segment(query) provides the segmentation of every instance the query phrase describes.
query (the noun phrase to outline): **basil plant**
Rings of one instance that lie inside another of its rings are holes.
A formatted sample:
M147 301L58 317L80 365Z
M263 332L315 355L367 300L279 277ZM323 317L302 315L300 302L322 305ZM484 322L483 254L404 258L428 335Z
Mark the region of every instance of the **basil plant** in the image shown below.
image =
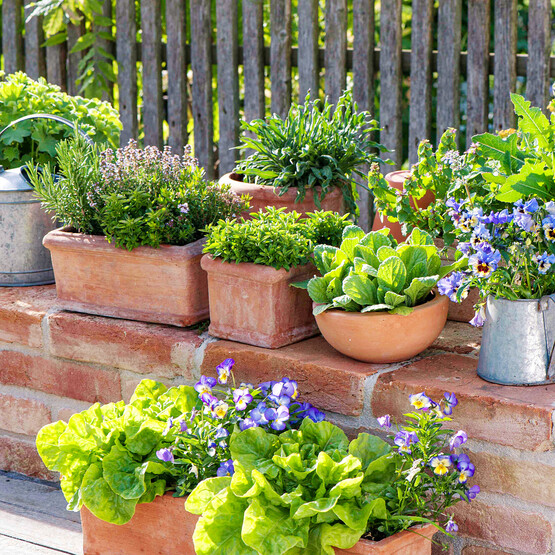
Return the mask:
M415 307L428 301L431 293L439 280L453 271L466 266L466 257L450 265L442 266L439 250L434 244L432 237L427 233L415 228L405 243L398 244L389 234L388 228L366 234L360 227L352 225L345 228L342 242L339 248L319 244L314 250L314 260L321 277L315 277L308 281L307 288L311 298L317 305L312 312L316 315L333 308L353 312L389 311L394 314L410 314Z

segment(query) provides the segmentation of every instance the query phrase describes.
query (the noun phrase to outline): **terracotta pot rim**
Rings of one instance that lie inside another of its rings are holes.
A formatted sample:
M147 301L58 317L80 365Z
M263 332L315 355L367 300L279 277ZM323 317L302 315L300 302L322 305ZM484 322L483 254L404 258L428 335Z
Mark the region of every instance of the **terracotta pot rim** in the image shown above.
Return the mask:
M233 171L225 174L220 177L219 181L223 183L230 181L237 183L245 187L254 189L259 188L263 190L279 190L273 185L265 185L257 183L252 183L246 182L243 178L244 174L239 174ZM297 187L292 186L288 189L284 195L276 195L282 197L295 196L296 198L296 194ZM326 197L340 191L342 195L342 187L336 184L332 189L327 192ZM313 189L319 190L322 186L316 185L306 189L307 192Z
M392 317L398 317L403 315L391 314L387 311L365 312L367 313L357 312L349 312L335 308L326 310L325 313L344 314L350 317L381 317L385 316ZM429 309L435 307L436 305L449 300L448 298L440 294L435 290L433 290L434 297L425 303L415 306L409 316L416 312ZM313 302L313 307L319 306L326 303L317 303Z
M358 541L369 546L385 546L399 540L400 537L416 534L425 537L426 539L430 539L439 531L434 524L419 524L421 525L416 525L392 535L377 541L365 538L362 538Z

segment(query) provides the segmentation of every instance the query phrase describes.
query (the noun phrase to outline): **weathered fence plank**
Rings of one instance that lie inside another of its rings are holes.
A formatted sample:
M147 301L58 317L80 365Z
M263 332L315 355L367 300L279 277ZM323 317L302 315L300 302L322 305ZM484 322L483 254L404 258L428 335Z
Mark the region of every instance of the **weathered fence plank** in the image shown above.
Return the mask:
M192 104L194 124L194 148L195 156L206 172L206 176L210 179L214 176L213 120L212 85L212 64L211 47L212 41L211 0L191 0L190 5L191 37L191 64L193 72L192 97Z
M34 9L29 6L35 0L25 0L25 9L24 13L25 23L25 71L28 76L35 80L42 76L46 76L46 64L45 49L41 46L44 41L44 35L41 17L35 17L28 21L27 18Z
M399 169L402 162L402 107L401 103L402 97L401 44L401 11L402 7L401 0L391 0L381 4L380 65L381 84L380 107L381 143L394 152L391 153L391 157L395 162L395 166L386 169Z
M144 138L145 144L161 147L163 142L162 130L163 126L163 108L161 62L161 20L160 16L161 4L160 0L141 0L142 52L143 110Z
M123 128L120 137L121 144L126 145L130 138L136 139L138 132L137 105L137 52L136 35L135 0L117 0L116 5L116 48L118 64L119 113Z
M545 110L548 101L549 65L550 61L549 57L551 48L551 11L550 0L536 0L531 2L530 1L528 19L528 49L529 61L528 66L526 91L527 97L532 103L532 105L537 106Z
M24 65L23 59L22 20L22 0L3 0L2 5L2 51L4 58L4 71L8 74L23 69Z
M175 154L182 154L183 148L187 141L187 124L188 120L187 105L187 70L186 47L186 0L166 0L166 24L167 44L172 46L167 49L167 98L167 118L169 130L168 143Z
M46 47L47 77L48 82L59 85L63 91L67 92L67 41L60 44Z
M461 0L443 0L439 3L438 24L438 48L437 69L438 73L437 88L437 130L438 138L449 127L459 128L460 118L459 100L460 96L460 70L461 26L462 4Z
M113 57L115 53L114 42L106 38L99 36L96 41L97 52L96 61L99 62L111 64L110 55ZM106 75L106 90L102 90L102 99L111 102L113 99L113 84ZM102 16L109 19L112 19L112 0L101 0L102 4ZM95 25L94 30L98 33L106 33L111 35L111 28L108 26ZM100 51L101 48L106 54Z
M219 130L219 145L220 175L229 172L234 168L237 157L237 150L233 150L238 143L239 91L238 64L238 11L237 0L219 0L216 5L217 32L218 86Z
M84 35L85 31L85 24L83 20L78 24L68 23L67 30L68 55L67 64L68 93L71 95L78 95L80 86L77 82L79 76L79 64L84 55L84 51L71 52L80 37Z
M307 93L310 89L312 99L317 98L319 91L319 73L318 44L319 34L318 15L319 5L318 0L304 0L298 3L298 59L297 63L298 67L299 83L299 102L303 103Z
M243 0L242 6L243 26L243 62L244 84L244 116L247 121L251 121L263 117L265 112L264 93L264 51L263 28L263 3L250 0Z
M353 97L360 110L367 110L374 115L374 0L353 0ZM373 215L373 204L371 195L364 187L358 186L359 198L357 203L360 212L359 225L364 229L369 229ZM359 178L356 183L366 184L366 180Z
M431 65L432 45L433 0L413 0L412 6L413 16L412 23L411 54L411 73L409 139L409 164L417 163L418 157L417 151L420 141L430 137L432 105L431 101L432 77Z
M467 70L467 125L466 146L470 146L474 135L487 131L488 125L489 99L489 52L490 30L490 0L469 0L468 9L468 47Z
M326 15L325 19L326 25L325 50L325 90L331 104L335 104L338 100L345 88L346 84L346 61L347 39L347 0L326 0Z
M271 34L270 57L271 91L271 112L285 117L289 109L291 101L291 0L271 0L270 9L270 20Z
M495 51L493 121L495 130L499 130L513 127L515 123L515 116L510 98L510 93L515 91L516 77L517 6L516 0L495 0L494 9L494 47Z

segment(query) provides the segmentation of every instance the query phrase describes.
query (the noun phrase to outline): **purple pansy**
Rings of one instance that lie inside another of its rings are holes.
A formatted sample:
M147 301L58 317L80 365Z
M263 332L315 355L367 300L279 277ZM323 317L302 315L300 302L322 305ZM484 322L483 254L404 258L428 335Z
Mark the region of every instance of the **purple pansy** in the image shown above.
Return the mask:
M414 406L416 409L426 411L433 406L433 401L423 392L419 393L410 395L409 398L410 404Z
M447 296L450 300L454 302L458 302L457 293L463 283L463 281L466 276L465 272L458 271L452 273L452 274L441 279L438 283L438 290L441 295Z
M244 419L239 422L239 426L242 432L243 431L253 427L257 427L257 423L251 418L249 417Z
M484 247L479 250L469 258L468 263L472 267L474 275L477 277L485 279L490 277L492 273L496 270L501 259L501 254L497 249L492 252L489 252L490 248Z
M282 381L275 383L272 387L272 395L278 398L285 396L289 397L290 399L295 400L298 396L298 386L296 381L287 378L283 378Z
M449 444L451 450L458 448L466 442L468 438L468 437L465 431L460 430L450 439Z
M410 446L419 442L418 436L414 432L402 431L398 431L394 439L395 446L397 445L399 453L404 454L411 454L411 450Z
M514 205L513 215L515 224L528 233L532 228L534 223L533 214L537 211L539 207L537 199L532 199L526 203L522 200L518 200Z
M555 255L545 252L540 255L539 253L535 254L531 259L537 264L538 268L538 272L543 275L547 273L551 267L551 265L555 263Z
M459 477L458 479L459 483L466 483L469 478L473 476L475 471L475 467L472 463L468 462L459 462L457 467L459 471Z
M220 464L219 468L218 468L216 473L218 477L231 476L234 474L234 467L232 459L230 459Z
M258 426L262 426L268 423L268 420L265 415L266 411L268 408L265 402L261 402L250 412L250 416L253 420Z
M305 412L306 417L310 418L312 421L316 423L324 421L325 417L325 414L314 406L310 406Z
M555 241L555 215L551 214L542 220L542 225L544 232L544 234L547 240L553 242Z
M195 384L194 389L201 395L205 393L211 393L212 389L216 384L217 382L215 378L205 376L201 376L200 380Z
M227 382L231 372L231 370L235 362L233 358L227 358L221 363L216 367L218 374L218 382L221 384L227 384Z
M473 485L467 492L467 496L469 501L475 499L479 492L480 492L480 487L477 485Z
M378 424L383 428L390 429L391 427L391 418L389 414L377 418Z
M445 402L445 406L443 411L445 415L451 415L453 411L453 407L455 407L458 403L457 396L453 393L446 393L448 392L444 393Z
M200 397L202 402L206 405L211 408L218 402L218 398L211 394L212 393L204 392L206 393L202 393Z
M281 406L276 409L271 408L266 410L265 416L269 422L271 420L271 428L277 431L281 431L285 429L290 416L288 407L284 406Z
M167 448L163 448L157 451L156 450L156 454L157 458L165 462L174 462L174 458L173 454L171 450Z
M454 533L458 531L458 527L456 523L450 518L446 524L445 529L446 532L449 533Z
M253 398L248 388L244 388L242 389L235 389L233 393L233 399L235 403L236 410L242 411L247 408L249 403L252 402Z
M486 315L484 306L481 306L475 313L475 315L469 323L474 326L477 327L482 327L484 324Z
M179 423L180 427L180 431L183 433L187 431L188 430L188 426L186 422L184 420L180 420Z

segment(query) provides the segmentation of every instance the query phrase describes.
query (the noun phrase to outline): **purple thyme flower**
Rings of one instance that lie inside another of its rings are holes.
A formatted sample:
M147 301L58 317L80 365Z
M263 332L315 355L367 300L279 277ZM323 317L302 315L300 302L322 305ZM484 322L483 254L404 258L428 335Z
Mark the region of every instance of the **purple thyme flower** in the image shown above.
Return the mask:
M471 319L470 324L476 327L481 327L484 325L485 319L485 310L484 306L482 306L475 312L475 316Z
M458 527L456 523L450 518L446 524L445 529L446 532L449 533L454 533L458 531Z
M188 203L181 203L183 204L179 204L178 207L179 211L183 214L187 214L189 212L189 208Z
M398 446L399 453L404 454L411 454L411 450L410 446L419 442L418 437L415 432L399 431L396 435L394 439L394 443Z
M232 459L229 459L221 464L217 470L217 477L232 476L234 473L234 467Z
M250 402L254 399L250 393L249 389L245 388L243 389L235 389L233 393L233 398L237 410L241 411L245 410Z
M289 409L285 406L281 406L276 409L271 408L266 410L265 416L269 422L271 420L271 426L274 430L278 431L282 431L286 428L286 424L289 419Z
M464 272L459 271L451 273L452 274L441 279L438 283L438 290L441 295L447 296L453 302L458 302L457 293L463 283L463 281L466 276ZM464 291L460 298L465 298L467 295L467 291Z
M157 451L156 450L156 454L157 458L165 462L174 462L174 458L173 454L171 450L167 448L163 448Z
M477 485L473 485L467 492L467 496L469 501L470 501L476 498L476 497L480 491L480 487Z
M218 382L221 384L227 384L227 382L231 372L231 370L235 362L233 358L228 358L218 365L216 369L218 373Z
M194 389L201 395L204 393L211 393L212 387L214 387L217 383L215 378L205 376L201 376L201 379L195 384Z
M443 411L445 415L451 415L453 411L453 407L454 407L458 404L458 400L455 394L453 393L446 393L448 392L444 393L445 402L445 406Z
M385 428L389 430L391 427L391 418L389 414L377 418L378 423L380 427Z
M460 430L453 436L449 442L450 448L452 450L458 448L467 441L468 437L465 431Z

